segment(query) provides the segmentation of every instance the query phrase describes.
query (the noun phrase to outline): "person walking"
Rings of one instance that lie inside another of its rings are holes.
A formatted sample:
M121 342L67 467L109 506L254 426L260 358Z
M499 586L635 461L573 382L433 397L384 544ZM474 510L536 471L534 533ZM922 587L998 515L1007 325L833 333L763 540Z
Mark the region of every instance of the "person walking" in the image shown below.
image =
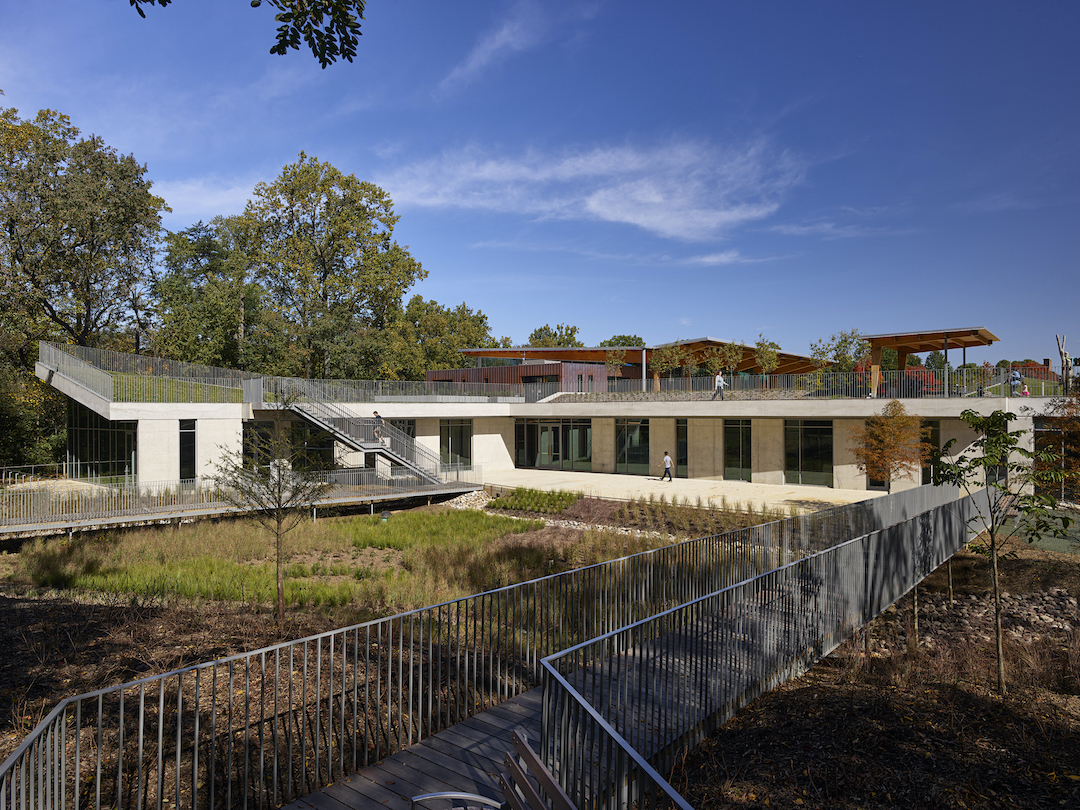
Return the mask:
M728 385L722 374L722 370L718 370L715 378L714 387L714 394L713 399L714 401L719 393L720 400L724 402L724 393L723 389Z
M384 421L377 411L373 411L374 421L374 436L377 441L382 442L383 434Z
M672 482L672 461L667 451L665 450L662 465L664 471L660 478L661 482L666 477L669 482Z

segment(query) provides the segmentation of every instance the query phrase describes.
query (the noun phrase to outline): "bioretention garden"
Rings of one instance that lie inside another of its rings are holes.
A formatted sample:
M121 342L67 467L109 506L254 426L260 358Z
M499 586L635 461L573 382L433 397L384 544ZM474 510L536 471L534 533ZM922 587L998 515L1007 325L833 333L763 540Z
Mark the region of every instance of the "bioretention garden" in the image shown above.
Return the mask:
M286 537L286 622L275 623L273 539L247 520L221 520L29 541L0 555L4 621L0 627L0 753L6 756L51 708L64 697L215 658L677 542L788 516L741 506L652 500L611 503L571 493L514 491L493 499L479 492L445 503L395 511L384 520L379 514L342 514L304 521ZM1008 644L1010 694L996 697L985 558L967 549L920 586L918 617L910 594L871 625L868 638L857 637L803 676L758 699L684 759L671 781L695 807L907 808L912 807L1080 807L1080 558L1066 550L1019 546L1001 564L1009 593Z

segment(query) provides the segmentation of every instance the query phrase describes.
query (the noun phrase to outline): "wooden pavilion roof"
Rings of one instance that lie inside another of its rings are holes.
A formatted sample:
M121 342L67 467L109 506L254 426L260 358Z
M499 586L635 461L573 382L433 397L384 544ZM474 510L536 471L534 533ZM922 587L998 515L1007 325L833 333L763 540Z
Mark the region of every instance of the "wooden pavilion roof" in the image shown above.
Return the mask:
M625 364L641 366L641 352L645 351L647 368L651 363L653 353L668 346L681 345L693 353L695 361L700 364L708 348L719 348L730 343L707 337L703 337L646 347L641 346L625 347L545 347L477 348L460 350L461 354L471 357L483 357L526 360L541 360L571 362L590 362L603 363L612 349L626 350ZM780 374L809 372L817 368L811 358L779 351L778 356L779 364L773 373ZM743 357L736 367L736 371L759 372L754 355L754 347L743 345Z
M988 346L1000 339L983 327L959 328L916 332L873 335L862 335L862 338L869 342L872 349L883 348L892 348L902 353L916 354L949 348L966 348L976 346Z

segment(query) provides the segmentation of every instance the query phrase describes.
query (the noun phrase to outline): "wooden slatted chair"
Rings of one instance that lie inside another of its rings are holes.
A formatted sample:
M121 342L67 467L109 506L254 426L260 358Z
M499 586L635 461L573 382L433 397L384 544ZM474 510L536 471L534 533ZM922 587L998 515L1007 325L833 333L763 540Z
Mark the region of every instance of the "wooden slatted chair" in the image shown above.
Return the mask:
M503 762L506 771L499 774L499 787L503 794L501 801L477 794L450 791L425 794L412 797L411 804L413 810L431 800L453 801L456 808L497 808L501 810L577 810L558 782L529 744L524 732L512 731L512 739L518 758L506 752ZM546 803L529 779L531 774L547 797Z

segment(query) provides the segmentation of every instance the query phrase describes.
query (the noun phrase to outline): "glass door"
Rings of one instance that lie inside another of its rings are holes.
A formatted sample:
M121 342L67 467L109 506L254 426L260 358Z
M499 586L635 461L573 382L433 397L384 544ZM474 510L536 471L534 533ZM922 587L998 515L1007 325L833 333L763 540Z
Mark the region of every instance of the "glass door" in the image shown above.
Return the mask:
M538 466L545 468L557 468L561 466L561 427L560 423L548 424L540 424Z

